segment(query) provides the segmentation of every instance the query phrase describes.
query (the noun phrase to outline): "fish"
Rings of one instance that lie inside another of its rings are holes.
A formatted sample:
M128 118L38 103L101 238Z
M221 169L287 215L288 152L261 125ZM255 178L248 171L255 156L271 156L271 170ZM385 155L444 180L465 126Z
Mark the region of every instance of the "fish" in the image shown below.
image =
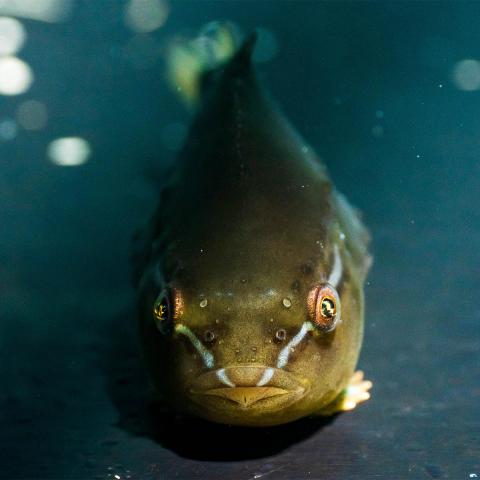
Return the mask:
M174 47L171 78L194 112L193 122L160 195L159 205L146 226L136 236L132 259L134 282L137 289L140 340L146 367L157 393L172 410L222 424L261 427L285 424L306 416L329 415L351 409L369 398L372 383L355 370L362 342L364 326L364 282L373 258L369 252L370 235L358 212L333 185L326 168L313 149L293 127L257 77L252 59L256 38L255 32L238 43L227 26L203 36L203 41Z

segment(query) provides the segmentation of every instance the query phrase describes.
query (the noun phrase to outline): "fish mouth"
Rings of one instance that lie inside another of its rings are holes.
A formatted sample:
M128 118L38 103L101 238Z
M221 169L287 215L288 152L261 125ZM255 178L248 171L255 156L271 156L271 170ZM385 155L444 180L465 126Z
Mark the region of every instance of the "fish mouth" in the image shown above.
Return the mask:
M276 410L285 407L301 399L307 393L307 385L290 373L273 367L257 366L244 366L240 365L215 370L199 376L190 386L189 392L191 397L196 403L212 406L221 406L229 408Z

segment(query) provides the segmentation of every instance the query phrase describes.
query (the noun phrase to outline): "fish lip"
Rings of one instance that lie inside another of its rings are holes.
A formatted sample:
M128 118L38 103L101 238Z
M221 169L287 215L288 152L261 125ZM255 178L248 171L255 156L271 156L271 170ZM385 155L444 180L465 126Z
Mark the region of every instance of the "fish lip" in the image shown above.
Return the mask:
M303 382L290 372L273 367L245 365L235 365L206 372L194 380L188 387L188 392L191 399L198 403L204 404L205 402L211 404L219 401L231 406L243 409L264 408L271 405L272 409L291 404L303 398L309 389L309 385ZM229 398L235 394L234 390L247 392L258 396L258 399L242 406ZM258 384L267 369L271 370L271 378L264 384ZM224 383L219 376L220 371L232 382L233 386Z

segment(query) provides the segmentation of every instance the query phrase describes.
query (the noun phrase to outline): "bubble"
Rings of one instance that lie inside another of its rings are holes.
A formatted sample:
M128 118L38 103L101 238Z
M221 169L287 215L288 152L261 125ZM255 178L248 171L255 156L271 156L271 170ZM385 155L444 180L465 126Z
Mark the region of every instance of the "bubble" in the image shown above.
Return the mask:
M86 163L91 153L91 149L89 143L85 140L79 137L63 137L65 138L60 138L53 141L48 145L47 154L50 160L55 164L61 166L77 166Z
M46 126L48 117L46 107L43 103L35 100L29 100L20 104L16 111L16 120L25 130L40 130Z
M33 81L33 74L28 64L16 57L11 56L0 58L0 94L7 95L17 95L23 93L29 89Z
M169 150L175 152L180 150L183 144L187 134L187 127L182 123L177 122L175 123L167 124L162 130L160 135L162 144Z
M7 141L12 140L16 137L17 133L17 126L14 120L10 119L5 119L0 122L0 140Z
M20 50L25 42L26 37L26 33L22 23L15 19L7 17L0 17L0 54L1 56L14 54Z
M474 91L480 89L480 62L473 59L465 59L456 63L453 68L452 74L453 82L459 90L466 91Z
M207 306L208 304L208 300L206 299L202 299L204 300L201 300L200 304L199 304L201 308L203 308Z
M268 62L276 56L278 52L278 42L273 32L264 28L257 28L257 40L254 51L252 56L252 60L257 63Z
M288 298L284 298L282 302L283 304L286 308L290 308L292 304L291 300Z
M140 33L146 33L151 32L161 27L166 22L169 12L169 8L166 2L162 0L130 0L125 10L125 22L128 27L135 32Z

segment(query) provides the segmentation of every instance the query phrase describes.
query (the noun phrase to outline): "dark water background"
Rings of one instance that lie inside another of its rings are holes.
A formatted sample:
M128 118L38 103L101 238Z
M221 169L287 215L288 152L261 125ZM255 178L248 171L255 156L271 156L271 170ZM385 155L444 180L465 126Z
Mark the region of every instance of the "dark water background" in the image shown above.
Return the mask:
M124 25L124 1L78 0L64 23L48 23L21 19L29 37L18 55L32 67L36 81L23 96L0 96L0 120L14 118L19 104L29 98L45 103L49 120L42 130L28 131L19 126L14 138L0 140L0 478L139 479L304 479L480 479L480 293L480 74L473 67L455 80L452 73L463 59L480 59L480 2L230 2L172 1L166 24L131 46L133 32ZM156 202L156 186L166 166L174 160L175 140L190 117L165 82L164 46L173 35L223 17L235 21L245 32L259 25L275 36L278 49L272 60L258 64L259 71L294 124L323 157L337 186L361 209L372 232L375 263L367 287L366 337L360 365L374 383L373 398L353 412L324 423L308 419L287 427L257 431L222 428L200 422L177 421L159 412L150 402L136 344L134 307L127 260L130 233L148 217ZM49 142L63 136L82 136L90 145L91 155L84 165L63 168L49 161L46 153Z

